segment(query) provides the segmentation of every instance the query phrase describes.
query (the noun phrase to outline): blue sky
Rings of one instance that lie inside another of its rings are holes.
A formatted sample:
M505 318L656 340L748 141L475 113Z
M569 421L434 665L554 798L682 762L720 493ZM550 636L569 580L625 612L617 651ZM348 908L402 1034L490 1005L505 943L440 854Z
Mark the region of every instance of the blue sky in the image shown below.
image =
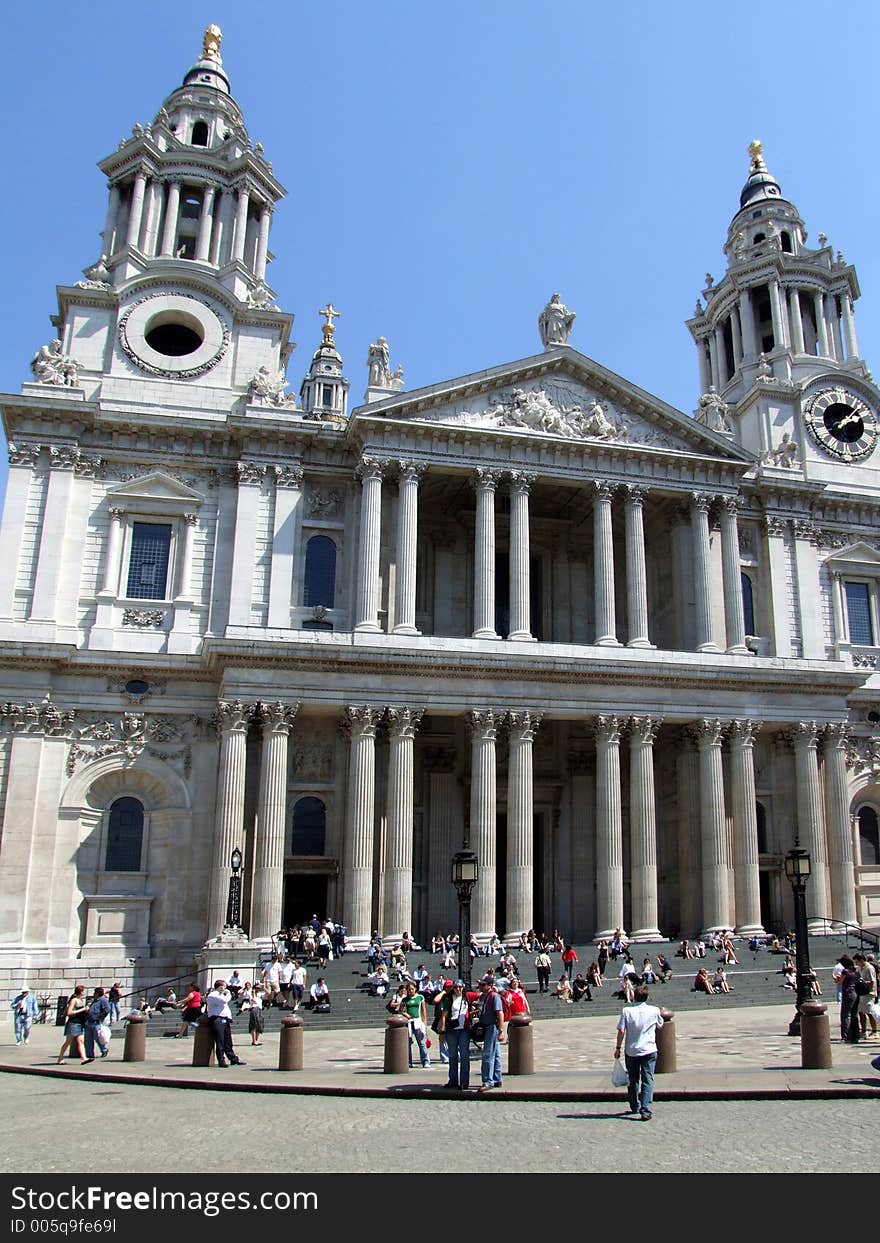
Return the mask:
M442 5L399 0L165 2L49 2L3 7L0 28L4 56L0 103L6 122L6 190L0 197L6 296L0 305L0 390L15 393L38 346L50 338L55 284L73 283L97 256L107 194L95 161L112 152L135 122L147 123L199 53L203 28L212 20L223 28L223 61L253 140L260 140L288 194L274 217L268 278L282 307L295 313L296 350L287 371L294 392L321 337L317 311L329 298L342 312L336 336L356 401L364 390L367 345L383 333L410 389L537 352L537 315L555 289L578 316L571 342L577 349L689 413L698 399L695 349L684 326L708 272L722 272L721 246L747 172L749 140L762 138L768 165L805 219L812 244L821 229L857 268L864 297L856 308L861 352L880 374L880 260L876 244L878 187L877 60L880 6L853 0L835 9L811 0L751 8L718 3L600 5L576 0L447 0Z

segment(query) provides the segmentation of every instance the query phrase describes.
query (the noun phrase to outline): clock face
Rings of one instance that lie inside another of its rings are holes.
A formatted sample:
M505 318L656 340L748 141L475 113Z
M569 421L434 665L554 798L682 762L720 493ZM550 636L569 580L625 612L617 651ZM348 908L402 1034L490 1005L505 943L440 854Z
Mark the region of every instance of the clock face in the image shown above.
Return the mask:
M853 390L841 386L818 391L809 401L804 412L805 423L815 442L826 452L837 459L849 462L862 460L872 453L878 441L878 423L873 411Z

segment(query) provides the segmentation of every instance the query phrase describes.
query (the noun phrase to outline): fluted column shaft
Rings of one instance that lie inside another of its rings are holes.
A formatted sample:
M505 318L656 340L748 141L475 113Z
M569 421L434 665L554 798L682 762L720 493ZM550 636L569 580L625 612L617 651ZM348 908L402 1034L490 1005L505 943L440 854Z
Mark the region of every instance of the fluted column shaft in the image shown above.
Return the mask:
M196 261L207 262L209 257L211 237L214 214L214 205L216 194L216 187L210 185L205 188L200 216L196 250Z
M107 557L102 588L103 593L117 595L119 590L120 556L122 545L122 525L125 511L117 508L110 508L109 513L110 521Z
M470 711L470 722L472 731L471 754L470 849L477 854L479 862L479 878L473 892L471 912L472 930L476 937L488 938L496 929L496 883L497 873L496 824L496 717L492 711Z
M730 893L729 878L730 862L726 833L721 746L723 733L721 722L717 720L702 720L696 726L700 768L702 894L703 904L703 931L708 933L733 927L730 914Z
M801 354L805 353L805 346L799 292L795 287L789 290L789 308L792 333L792 348L795 353Z
M161 248L161 255L174 256L178 220L181 183L176 181L172 181L168 185L165 215Z
M232 259L236 261L243 261L245 248L249 202L249 190L245 187L240 187L238 193L237 206L232 254Z
M364 459L356 471L362 483L358 572L355 626L356 631L378 632L378 583L380 555L381 515L383 464L373 459Z
M476 492L475 536L474 553L474 623L473 638L498 638L495 628L495 574L496 570L495 493L498 477L497 472L478 468L474 474L474 485Z
M102 252L109 258L114 253L116 248L114 236L119 216L120 192L118 184L111 183L109 187L108 206L104 229L102 235Z
M530 631L530 552L529 529L529 492L535 476L521 472L512 472L510 480L510 538L509 563L510 629L507 637L512 640L527 641L533 638Z
M853 850L846 766L847 733L845 725L836 723L827 725L824 732L825 806L831 891L831 917L850 923L857 923Z
M518 938L520 933L532 927L534 904L533 897L534 875L533 845L534 833L533 774L533 742L541 717L527 712L508 713L509 747L507 812L507 907L504 936L506 940Z
M720 513L723 588L727 652L735 654L748 654L746 646L737 514L737 498L728 496L722 498Z
M281 925L282 913L286 818L289 735L299 705L289 706L278 702L261 706L263 735L254 860L251 938L271 938Z
M611 500L614 489L604 482L596 482L594 486L594 585L595 643L603 645L617 645L615 611L614 558Z
M826 357L830 356L827 323L825 311L825 299L823 293L816 291L814 295L814 313L816 321L819 350L820 355Z
M763 934L760 906L759 868L754 768L754 740L760 727L747 720L731 722L729 734L735 900L735 929L738 934L747 937Z
M619 744L620 732L618 718L599 716L595 729L596 753L596 794L597 804L596 827L596 909L597 930L594 935L595 940L611 939L616 929L624 927L622 823Z
M624 490L625 503L626 557L628 638L627 647L651 647L648 626L647 583L643 512L644 490L634 485L627 485Z
M415 624L418 527L418 502L419 480L424 471L424 466L408 463L400 463L398 506L396 583L395 592L395 616L394 633L415 635L419 633Z
M807 896L808 912L819 919L830 916L826 876L827 860L821 810L817 749L818 734L815 722L799 722L793 735L795 760L797 811L797 834L803 847L810 852L812 863ZM822 923L807 919L810 930L823 931Z
M657 828L653 758L653 745L661 722L650 717L632 717L630 721L630 843L632 939L640 941L664 940L658 926Z
M746 358L755 356L758 352L756 341L755 325L750 296L748 290L741 290L739 296L739 307L742 336L743 351Z
M359 949L368 945L372 928L372 907L375 799L375 747L376 727L380 711L368 706L351 706L346 710L345 723L350 739L350 750L346 810L346 830L343 856L344 918L350 943Z
M265 205L260 215L254 270L254 274L258 280L264 280L266 271L268 252L268 243L272 212L271 206Z
M143 215L143 209L145 190L147 178L145 172L141 170L136 173L133 188L127 230L126 245L134 247L138 244Z
M691 937L701 928L701 911L700 772L695 730L685 726L676 758L676 785L678 809L678 864L680 925L683 933Z
M218 721L221 733L219 765L208 925L208 939L218 936L224 928L229 889L231 853L236 847L244 851L244 812L247 730L251 709L238 701L230 702L221 701L218 705Z
M844 293L841 297L843 329L846 355L847 360L858 357L858 350L853 303L849 294Z
M389 732L389 764L387 798L387 827L384 864L384 908L381 929L384 936L398 941L403 932L412 930L413 828L413 760L414 738L422 713L408 708L394 708L388 710Z
M711 624L710 563L709 512L712 497L696 492L691 499L691 516L693 540L693 564L696 634L696 650L716 651L718 646L712 641Z

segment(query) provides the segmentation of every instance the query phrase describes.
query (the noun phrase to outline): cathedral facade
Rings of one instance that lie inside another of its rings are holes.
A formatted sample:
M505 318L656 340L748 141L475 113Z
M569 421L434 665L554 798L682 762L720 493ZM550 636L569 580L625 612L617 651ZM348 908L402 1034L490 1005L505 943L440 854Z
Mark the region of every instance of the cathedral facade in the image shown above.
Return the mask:
M753 143L747 181L727 234L725 276L703 290L691 320L701 393L694 415L682 413L576 351L573 313L555 293L539 316L535 355L408 392L384 338L370 346L364 401L352 402L328 303L321 339L298 395L286 392L292 321L267 282L270 224L284 191L234 103L214 27L180 87L99 166L109 185L102 253L76 285L59 287L55 338L39 350L20 394L0 397L10 459L0 562L0 986L26 971L52 988L92 967L132 980L183 971L225 930L233 851L242 853L240 925L256 948L284 925L318 914L344 923L353 944L409 930L421 941L458 923L449 861L465 842L480 860L471 918L478 937L555 926L579 942L622 929L643 940L729 927L751 935L791 920L783 856L797 841L812 854L808 910L816 932L833 920L880 925L880 449L880 394L859 352L855 327L856 271L819 236L817 249Z

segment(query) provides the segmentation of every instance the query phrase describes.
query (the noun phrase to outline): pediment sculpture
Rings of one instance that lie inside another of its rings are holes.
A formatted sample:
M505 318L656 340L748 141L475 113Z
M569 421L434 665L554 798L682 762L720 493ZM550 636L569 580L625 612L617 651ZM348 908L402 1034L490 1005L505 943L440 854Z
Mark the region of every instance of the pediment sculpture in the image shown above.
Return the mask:
M613 422L598 401L593 399L584 410L580 405L561 407L554 404L544 390L529 391L516 388L508 399L487 412L496 418L500 426L519 427L538 432L581 438L595 438L609 441L626 439L628 432L626 424Z

